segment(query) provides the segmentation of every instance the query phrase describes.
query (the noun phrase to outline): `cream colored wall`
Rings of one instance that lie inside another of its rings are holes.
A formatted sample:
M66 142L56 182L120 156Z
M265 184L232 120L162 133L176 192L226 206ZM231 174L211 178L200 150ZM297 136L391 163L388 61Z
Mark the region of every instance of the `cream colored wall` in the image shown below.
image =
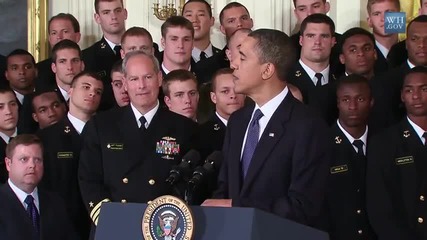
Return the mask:
M281 30L289 34L294 28L296 21L294 17L292 0L237 0L247 7L254 21L254 29L263 28L272 28ZM94 9L92 0L50 0L50 17L61 12L67 12L72 14L79 20L81 27L82 39L79 45L83 48L87 47L103 35L93 18ZM337 32L343 32L351 27L358 26L366 19L366 0L330 0L331 4L331 10L329 14L336 24ZM157 19L153 14L153 4L155 0L124 0L128 13L127 27L134 26L141 26L148 29L157 43L160 43L160 27L163 22ZM212 43L220 48L226 43L224 37L219 30L219 22L218 17L220 10L232 0L210 0L213 10L213 14L216 18L216 22L212 32Z

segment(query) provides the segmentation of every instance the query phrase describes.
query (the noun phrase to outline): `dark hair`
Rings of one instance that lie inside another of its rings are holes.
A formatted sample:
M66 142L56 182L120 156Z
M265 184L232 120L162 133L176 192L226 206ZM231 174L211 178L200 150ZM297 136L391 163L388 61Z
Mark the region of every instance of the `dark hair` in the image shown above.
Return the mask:
M341 53L345 52L344 51L343 47L347 39L348 39L356 35L362 35L366 36L371 40L373 45L375 45L375 39L372 33L362 28L358 27L353 27L355 28L352 28L343 33L343 34L340 40L339 47Z
M94 3L95 12L99 14L99 3L102 2L113 2L116 0L95 0ZM124 0L120 0L120 2L123 8L123 5L124 7L123 1Z
M25 56L30 56L31 60L31 61L35 67L36 62L35 64L35 60L33 56L33 55L26 50L22 49L16 49L14 50L7 55L6 60L8 66L9 62L9 59L14 56L24 55Z
M43 89L38 89L33 93L30 96L31 100L31 104L32 112L35 113L36 111L36 109L34 103L34 99L44 94L49 93L53 93L56 95L57 99L61 104L65 104L65 103L64 99L59 96L60 93L51 88L47 88Z
M123 73L122 67L123 61L121 58L120 60L116 61L112 66L110 74L115 73L113 72L118 72Z
M66 13L59 13L51 18L48 23L48 31L50 34L50 29L51 23L55 20L67 20L71 22L73 29L75 33L79 33L80 31L80 26L78 21L72 14Z
M103 83L102 79L101 78L97 73L90 71L84 70L86 71L83 71L74 76L72 81L71 83L71 87L74 87L77 82L81 77L86 76L93 78Z
M165 96L169 96L170 93L169 88L170 84L173 82L178 81L183 82L188 80L193 81L196 83L196 87L198 83L196 78L194 74L191 72L187 70L179 69L169 72L164 78L162 84L162 89Z
M309 23L324 23L328 25L330 29L331 33L332 38L333 37L335 33L335 25L332 19L325 14L317 13L315 14L313 14L306 17L301 24L300 31L300 35L303 36L304 32L305 31L308 24Z
M204 0L188 0L184 5L182 9L181 15L184 16L185 8L188 5L186 4L193 3L201 3L205 5L206 7L206 9L208 13L209 17L212 17L212 9L210 4Z
M12 88L11 89L9 85L3 85L5 86L1 86L0 89L0 94L8 93L9 92L13 94L15 96L16 96L15 93Z
M132 27L128 29L127 29L123 35L122 34L121 41L122 45L124 41L127 37L134 36L141 36L148 37L151 43L153 44L153 40L152 36L149 31L142 27Z
M368 0L367 5L367 11L369 15L371 12L372 5L376 4L377 3L387 2L391 2L395 4L395 6L398 8L399 12L401 7L400 5L400 1L398 0Z
M216 89L217 81L217 77L221 75L229 74L233 74L234 70L230 68L222 68L218 70L213 74L213 75L211 79L211 92L214 92Z
M410 22L407 27L407 32L409 32L409 30L413 22L415 22L426 23L427 21L427 15L420 15L418 16L411 21Z
M427 67L423 66L416 66L414 67L408 71L404 78L404 82L408 79L410 75L415 74L422 74L427 75Z
M78 44L73 41L68 39L64 39L57 43L56 43L52 49L52 62L56 63L57 57L57 52L64 49L73 49L77 51L78 51L80 59L82 58L82 53L80 48Z
M162 24L161 29L161 34L163 38L166 38L166 35L169 28L178 27L180 27L191 31L192 38L194 38L194 29L192 24L189 20L184 17L180 16L173 16L171 17L170 17Z
M32 134L20 134L13 138L6 147L5 151L6 153L7 158L12 159L14 152L17 146L22 145L27 146L35 144L39 146L43 153L43 145L41 140L36 135Z
M293 0L294 6L296 9L296 1L299 1L297 0ZM327 0L322 0L325 5L326 1Z
M338 92L343 86L355 84L366 84L371 92L371 86L370 88L369 80L363 76L358 74L351 74L349 75L343 75L342 78L341 76L337 82L336 90L338 94Z
M247 8L242 4L238 2L231 2L227 4L221 11L219 15L220 24L223 25L223 21L224 13L225 11L232 8L236 8L241 7L245 9L249 16L249 12Z
M296 52L295 48L291 39L287 34L283 32L278 30L268 29L259 29L250 33L248 36L254 38L257 42L254 49L259 59L260 63L266 63L268 62L274 65L277 73L277 77L284 82L288 73L294 64L294 59L296 59Z

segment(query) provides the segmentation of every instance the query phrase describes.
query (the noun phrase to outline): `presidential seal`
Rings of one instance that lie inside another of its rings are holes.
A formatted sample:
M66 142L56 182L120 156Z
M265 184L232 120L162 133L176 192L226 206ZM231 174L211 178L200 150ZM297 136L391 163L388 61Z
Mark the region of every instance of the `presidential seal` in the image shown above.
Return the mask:
M194 229L194 225L193 216L191 210L184 201L176 197L168 195L165 195L157 198L150 203L148 205L142 217L142 232L145 240L191 240Z

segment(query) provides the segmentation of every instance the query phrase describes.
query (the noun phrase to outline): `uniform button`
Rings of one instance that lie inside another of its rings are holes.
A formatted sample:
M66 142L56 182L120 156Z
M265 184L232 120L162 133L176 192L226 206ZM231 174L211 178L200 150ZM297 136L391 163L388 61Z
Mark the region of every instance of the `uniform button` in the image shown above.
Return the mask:
M359 209L357 210L357 214L361 214L362 211Z
M358 230L358 234L361 234L359 235L363 234L363 231L362 230Z
M426 198L422 195L419 197L420 201L424 201L425 199Z
M128 178L123 178L122 180L124 184L127 184L129 182Z
M357 189L358 194L360 191L360 189Z
M154 185L155 184L155 180L153 179L151 179L148 181L150 185Z
M126 199L122 199L121 202L122 203L127 203L127 200Z
M423 218L419 217L418 219L418 223L422 224L423 222Z

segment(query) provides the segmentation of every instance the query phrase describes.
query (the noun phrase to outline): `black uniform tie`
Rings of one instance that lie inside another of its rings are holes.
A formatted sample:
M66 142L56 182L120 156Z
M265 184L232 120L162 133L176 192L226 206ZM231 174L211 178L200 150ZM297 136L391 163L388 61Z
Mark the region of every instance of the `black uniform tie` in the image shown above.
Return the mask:
M362 140L358 139L353 141L353 145L356 146L357 150L357 152L358 156L365 157L364 151L363 150L363 146L364 144Z
M203 50L200 54L200 60L203 60L207 58L206 55L206 54Z
M316 73L315 76L317 78L316 87L318 87L322 86L322 82L321 81L323 77L323 74L321 73Z
M118 59L121 59L121 52L120 54L121 46L120 45L116 45L114 48L115 54Z
M145 123L147 122L146 118L143 116L142 115L139 119L140 123L141 123L140 130L141 133L145 133L146 131Z

